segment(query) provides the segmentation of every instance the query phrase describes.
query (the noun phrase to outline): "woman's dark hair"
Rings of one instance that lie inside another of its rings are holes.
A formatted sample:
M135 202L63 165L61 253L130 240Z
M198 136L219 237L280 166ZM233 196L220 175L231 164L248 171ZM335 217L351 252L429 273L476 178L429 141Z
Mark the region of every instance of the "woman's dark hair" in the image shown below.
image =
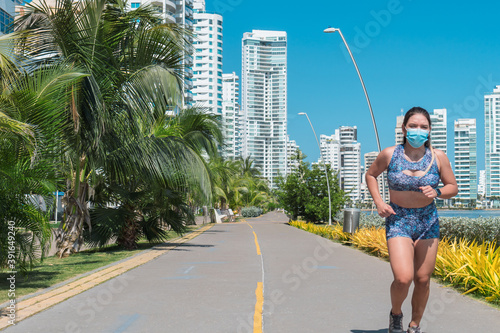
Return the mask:
M403 126L404 124L405 128L408 121L412 116L416 114L420 114L424 115L427 119L429 123L429 127L431 127L431 119L429 114L428 111L420 107L414 107L409 110L406 113L403 122ZM429 148L431 140L430 131L429 133L428 139L425 143L425 146ZM407 143L406 142L406 138L404 135L403 140L403 144Z

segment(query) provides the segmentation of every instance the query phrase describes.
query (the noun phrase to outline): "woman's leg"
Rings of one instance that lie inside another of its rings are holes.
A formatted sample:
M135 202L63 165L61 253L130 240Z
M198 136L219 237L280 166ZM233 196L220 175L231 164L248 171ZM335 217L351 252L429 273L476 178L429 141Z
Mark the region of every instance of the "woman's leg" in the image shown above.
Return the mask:
M402 312L401 308L403 303L407 296L409 288L412 282L414 274L414 247L412 239L405 237L392 237L387 242L391 268L394 276L394 280L390 288L392 308L392 314L401 314Z
M431 239L423 239L415 241L415 254L414 263L415 267L414 288L412 300L412 320L410 323L411 326L419 326L426 306L429 295L430 278L435 268L435 265L438 248L438 244L439 240L436 238Z

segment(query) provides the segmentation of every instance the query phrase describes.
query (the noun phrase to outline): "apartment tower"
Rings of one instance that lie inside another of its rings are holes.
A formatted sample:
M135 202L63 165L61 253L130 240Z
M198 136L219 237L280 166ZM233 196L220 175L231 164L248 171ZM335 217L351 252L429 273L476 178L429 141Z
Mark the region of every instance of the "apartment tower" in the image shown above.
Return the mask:
M242 108L244 115L243 157L249 157L253 159L256 167L261 170L262 174L269 182L272 189L276 186L276 177L286 175L287 162L287 33L280 31L272 31L255 30L243 34L242 43Z
M0 36L7 33L11 32L11 24L13 23L15 15L15 6L22 5L23 1L19 0L0 0Z
M194 15L193 6L193 0L132 0L128 3L131 10L136 9L143 5L152 5L161 16L164 23L175 23L183 27L189 32L193 32ZM182 90L183 100L182 98L183 107L188 107L194 104L192 91L193 87L193 51L191 46L193 42L193 39L189 33L185 37L188 50L184 55L182 60L183 66L183 81Z
M222 16L218 14L208 13L205 10L205 0L194 0L194 16L193 67L193 100L195 105L206 109L209 113L222 116L223 110L223 86L222 68L223 54L223 35L222 24L223 20Z
M366 173L378 156L379 152L369 152L364 155L364 173L362 177L362 182L363 184L361 193L363 202L368 203L373 203L373 198L372 198L364 181L364 177ZM384 172L376 178L378 183L380 196L384 199L384 187L383 189L384 182L387 178L386 173L388 172ZM388 188L386 185L385 190L385 196L388 197Z
M222 98L222 128L225 140L224 146L221 153L227 158L235 159L236 158L242 156L242 131L241 127L242 125L239 101L239 77L234 73L222 74L222 83L223 81L222 90L223 91Z
M300 153L299 150L299 145L297 145L295 140L290 140L289 136L287 136L287 169L286 174L289 174L298 169L300 162L298 154Z
M357 142L357 127L345 126L341 126L339 129L340 155L340 162L339 160L340 171L339 175L341 187L354 202L361 200L361 143Z
M340 149L339 130L337 129L333 135L329 136L322 134L320 136L320 146L321 152L320 163L323 156L326 164L330 164L331 168L334 172L339 169L340 165Z
M500 197L500 84L494 88L493 92L484 96L485 120L485 166L486 198L496 197Z
M338 172L339 184L341 188L345 191L352 201L358 201L362 199L361 182L361 145L357 140L357 127L346 126L342 126L335 130L334 134L330 136L324 135L320 135L320 147L322 156L326 164L330 164L333 173ZM321 156L317 163L321 166Z
M455 166L455 175L458 187L458 195L454 198L465 204L471 204L472 200L476 200L478 191L477 186L477 144L476 119L457 119L454 123Z

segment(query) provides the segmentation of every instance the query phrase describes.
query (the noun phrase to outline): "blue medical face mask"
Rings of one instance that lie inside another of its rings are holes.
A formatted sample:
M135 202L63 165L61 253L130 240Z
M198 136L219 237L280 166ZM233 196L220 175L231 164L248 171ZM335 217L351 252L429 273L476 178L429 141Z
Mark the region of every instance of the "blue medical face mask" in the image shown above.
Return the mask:
M407 132L406 138L409 144L414 148L418 148L422 146L428 139L429 131L418 128L409 128L411 129L406 128Z

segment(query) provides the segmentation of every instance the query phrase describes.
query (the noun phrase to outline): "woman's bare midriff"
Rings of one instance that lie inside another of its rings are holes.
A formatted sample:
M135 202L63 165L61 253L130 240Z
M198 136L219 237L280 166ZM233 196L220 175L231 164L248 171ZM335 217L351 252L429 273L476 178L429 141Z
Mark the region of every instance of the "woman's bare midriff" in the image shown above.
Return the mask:
M400 191L390 190L390 201L397 205L401 207L408 208L419 208L424 207L432 203L434 199L426 197L423 193L414 191Z

